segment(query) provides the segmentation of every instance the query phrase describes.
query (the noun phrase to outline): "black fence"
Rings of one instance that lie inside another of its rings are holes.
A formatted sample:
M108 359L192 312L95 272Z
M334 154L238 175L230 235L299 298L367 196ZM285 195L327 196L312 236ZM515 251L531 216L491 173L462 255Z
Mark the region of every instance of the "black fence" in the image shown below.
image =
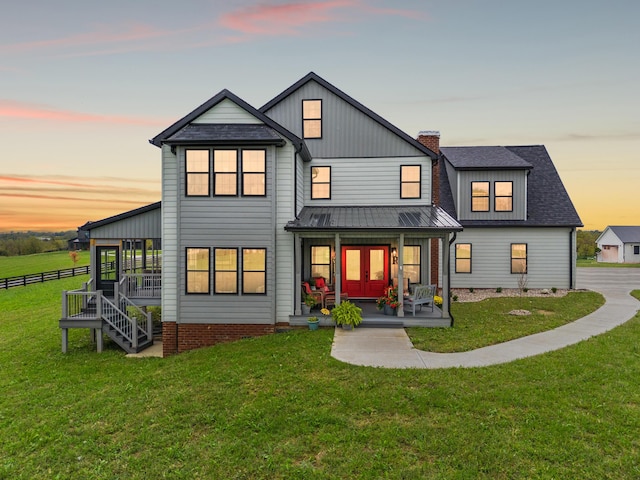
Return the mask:
M68 269L51 271L5 278L0 279L0 289L6 289L21 286L25 286L36 283L41 283L47 281L56 280L90 273L90 266L83 266Z

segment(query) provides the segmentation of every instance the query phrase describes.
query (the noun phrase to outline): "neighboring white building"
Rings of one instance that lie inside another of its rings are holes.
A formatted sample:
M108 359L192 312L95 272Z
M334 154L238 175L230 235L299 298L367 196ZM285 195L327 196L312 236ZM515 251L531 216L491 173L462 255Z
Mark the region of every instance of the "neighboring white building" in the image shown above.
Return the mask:
M608 226L598 238L596 244L600 251L597 255L597 261L605 263L640 263L640 226Z

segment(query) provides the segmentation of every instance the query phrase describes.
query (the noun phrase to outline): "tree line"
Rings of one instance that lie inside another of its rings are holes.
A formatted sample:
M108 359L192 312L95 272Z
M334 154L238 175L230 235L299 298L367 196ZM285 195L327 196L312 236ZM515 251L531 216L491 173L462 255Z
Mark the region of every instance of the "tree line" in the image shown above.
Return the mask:
M26 255L56 251L67 250L67 241L76 237L76 231L67 231L65 232L13 232L0 234L0 256L11 256Z
M596 242L597 238L601 235L602 231L592 230L578 230L577 232L576 249L578 258L583 259L595 257L599 250L597 247Z

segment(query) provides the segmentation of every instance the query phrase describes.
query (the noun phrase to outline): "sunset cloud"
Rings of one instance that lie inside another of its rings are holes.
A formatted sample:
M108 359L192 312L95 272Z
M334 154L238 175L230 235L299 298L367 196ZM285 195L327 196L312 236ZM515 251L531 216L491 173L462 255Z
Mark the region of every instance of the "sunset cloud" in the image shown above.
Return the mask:
M50 121L76 123L100 123L123 124L160 126L168 124L166 119L158 119L138 117L118 116L102 115L59 109L46 105L37 104L4 99L0 99L0 117L19 119L41 120Z
M328 1L301 2L274 4L266 4L262 3L242 8L223 15L219 19L220 25L234 31L253 36L258 35L278 36L283 35L297 35L302 33L302 28L314 24L334 22L357 21L362 20L362 15L392 16L401 16L412 18L423 16L417 12L398 9L374 8L358 0L326 0Z

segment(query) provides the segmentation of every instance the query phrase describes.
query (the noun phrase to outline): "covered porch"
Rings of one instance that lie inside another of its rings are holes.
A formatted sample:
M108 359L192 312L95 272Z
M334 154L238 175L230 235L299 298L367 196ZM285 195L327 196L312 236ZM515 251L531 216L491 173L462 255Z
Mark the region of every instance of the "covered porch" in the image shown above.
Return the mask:
M290 316L290 325L304 325L308 316L303 314L302 305L308 289L316 279L323 278L330 292L333 304L337 305L346 298L362 307L365 322L396 324L402 326L446 326L450 325L449 308L449 248L451 237L463 228L440 207L430 206L318 207L305 207L294 221L288 223L285 229L294 234L295 302L294 314ZM440 308L425 307L414 316L406 311L403 297L418 285L435 285L443 300ZM386 316L376 309L376 299L384 294L390 286L398 289L397 313L396 317ZM323 324L330 325L332 320L312 311L311 315L318 316Z

